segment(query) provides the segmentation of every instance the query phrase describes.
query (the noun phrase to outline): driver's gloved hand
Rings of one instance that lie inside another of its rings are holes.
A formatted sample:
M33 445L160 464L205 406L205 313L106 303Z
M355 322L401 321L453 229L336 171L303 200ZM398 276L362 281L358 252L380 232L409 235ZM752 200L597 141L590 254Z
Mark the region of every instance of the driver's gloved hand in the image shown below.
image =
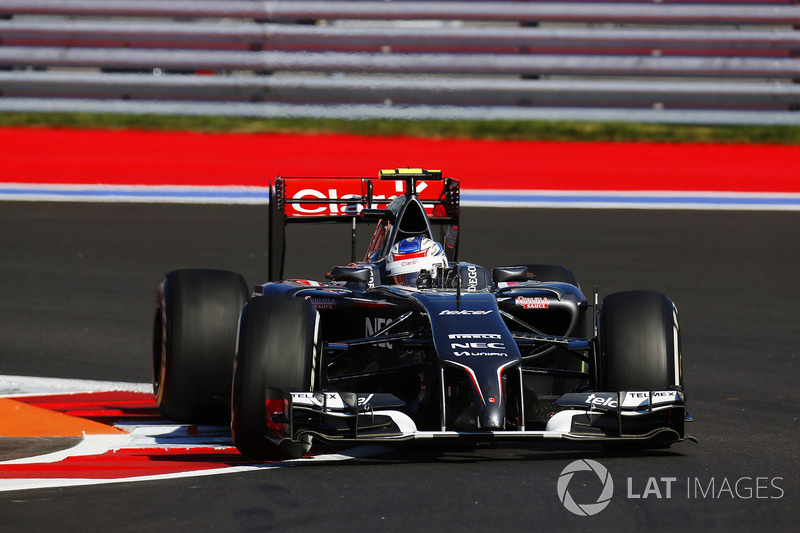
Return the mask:
M460 284L460 279L458 275L457 269L447 269L445 273L444 284L445 288L458 288L459 282Z
M422 289L429 289L433 288L433 279L431 274L426 270L422 270L419 275L417 279L416 284L417 288Z

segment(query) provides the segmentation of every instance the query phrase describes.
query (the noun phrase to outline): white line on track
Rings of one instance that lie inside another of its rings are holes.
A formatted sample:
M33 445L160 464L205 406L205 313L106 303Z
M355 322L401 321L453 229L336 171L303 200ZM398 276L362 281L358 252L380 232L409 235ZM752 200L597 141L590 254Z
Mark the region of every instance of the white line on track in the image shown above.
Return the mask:
M93 392L111 392L115 391L130 392L152 393L152 384L146 383L138 383L103 381L25 376L0 375L0 397L26 396L44 394L55 394Z
M368 457L386 450L382 446L364 445L339 453L323 454L304 458L252 465L238 466L142 476L134 476L122 478L89 479L85 478L39 478L17 479L0 479L0 492L41 488L56 488L76 486L83 486L164 480L269 470L311 463L326 463L344 461L361 457Z
M532 208L647 209L800 211L800 193L738 192L714 191L579 191L557 190L484 190L466 189L461 191L461 205L469 207ZM228 204L268 204L268 187L222 186L139 186L18 184L0 184L0 200L23 201L159 203Z

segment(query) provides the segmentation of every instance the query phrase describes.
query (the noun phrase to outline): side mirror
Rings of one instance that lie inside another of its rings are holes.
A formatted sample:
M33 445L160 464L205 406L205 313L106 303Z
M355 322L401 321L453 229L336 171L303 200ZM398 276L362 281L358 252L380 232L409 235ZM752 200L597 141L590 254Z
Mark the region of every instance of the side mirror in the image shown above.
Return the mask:
M492 271L492 277L494 282L497 283L515 281L520 282L528 280L528 266L511 266L509 267L494 267Z
M372 268L368 266L357 266L353 267L345 266L334 266L331 271L331 278L335 281L348 281L361 282L369 285L370 279L372 275Z

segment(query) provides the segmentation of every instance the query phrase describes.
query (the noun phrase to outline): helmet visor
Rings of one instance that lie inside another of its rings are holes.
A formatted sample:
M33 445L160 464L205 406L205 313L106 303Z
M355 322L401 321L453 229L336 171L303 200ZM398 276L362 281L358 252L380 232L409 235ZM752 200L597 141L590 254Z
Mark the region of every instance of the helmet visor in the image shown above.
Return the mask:
M392 276L394 283L398 285L410 286L412 287L416 285L416 282L420 274L418 271L414 271L414 272Z

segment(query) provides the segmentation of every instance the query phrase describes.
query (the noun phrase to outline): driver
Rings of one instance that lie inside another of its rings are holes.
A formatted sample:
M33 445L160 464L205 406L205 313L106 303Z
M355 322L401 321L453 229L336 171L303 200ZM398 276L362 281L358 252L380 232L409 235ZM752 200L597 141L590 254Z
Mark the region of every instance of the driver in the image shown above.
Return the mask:
M393 282L399 285L414 286L421 271L426 271L436 276L435 266L445 267L448 265L446 256L441 245L427 237L416 236L401 240L394 244L387 259L386 270Z

